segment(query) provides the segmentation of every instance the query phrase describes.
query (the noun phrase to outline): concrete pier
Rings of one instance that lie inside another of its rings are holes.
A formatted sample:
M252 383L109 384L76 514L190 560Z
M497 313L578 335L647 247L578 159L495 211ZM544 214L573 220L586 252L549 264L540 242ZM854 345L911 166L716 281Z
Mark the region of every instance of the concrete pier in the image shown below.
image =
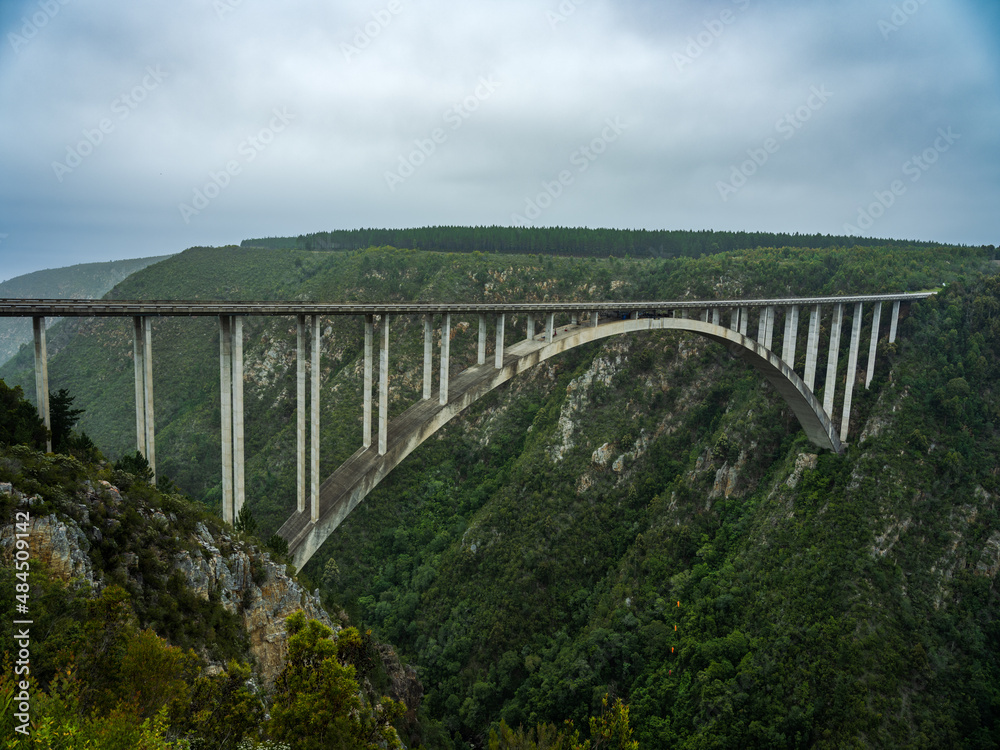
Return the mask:
M296 381L297 415L296 423L297 443L296 466L297 510L301 513L305 511L306 503L306 373L306 315L297 315Z
M878 339L879 336L882 301L874 303L870 343L867 367L865 387L868 389L873 378Z
M712 308L712 323L715 325L721 325L721 312L719 308Z
M739 333L745 337L747 334L749 322L749 308L743 306L740 310L740 322Z
M448 393L450 365L451 313L445 313L442 317L441 346L440 379L439 401L440 405L446 405L448 402Z
M245 501L244 464L244 443L242 317L224 315L219 317L220 327L220 380L222 451L223 520L230 524L234 523ZM151 440L151 409L146 414L147 448ZM146 342L146 358L148 368L150 348L148 336ZM151 400L151 373L148 382L147 395ZM147 317L144 324L147 329L151 321Z
M817 304L811 309L807 343L805 368L803 381L805 385L811 392L815 392L815 377L818 357L819 335L821 306Z
M500 312L495 319L496 330L495 359L495 369L501 369L503 366L505 325L506 315Z
M796 343L799 320L799 307L796 305L788 309L785 314L785 325L782 346L782 358L793 370L795 365Z
M433 339L432 321L430 315L423 315L424 346L423 371L423 392L422 396L423 400L429 400L432 396L432 379L433 367L432 363Z
M378 447L379 455L385 455L388 448L388 402L389 380L389 315L383 315L381 322L379 378L379 442Z
M310 405L310 500L311 517L315 521L319 516L319 491L320 483L319 473L320 451L320 352L321 334L318 315L312 315L310 320L312 345L310 378L311 382Z
M45 334L45 317L32 317L33 324L36 402L39 415L46 429L51 431L51 422L50 417L47 360L47 350ZM51 432L47 438L47 451L52 452Z
M244 441L243 361L243 316L233 316L233 351L232 374L233 402L233 427L234 517L237 517L245 502ZM147 429L149 433L147 444L152 454L153 449L152 432L152 410L151 397L152 389L151 366L148 372L147 397L151 399L147 413ZM149 341L149 327L150 319L146 317L147 327L147 352L151 352ZM151 358L147 357L150 366Z
M150 444L154 435L151 428L152 412L151 335L147 337L145 318L136 315L133 319L133 342L136 418L136 441L137 449L145 458L152 469L155 461L155 447L151 458Z
M838 363L842 322L843 318L843 303L836 303L834 307L831 325L830 342L826 378L824 384L824 411L830 416L833 412L836 388L836 375Z
M889 343L895 343L897 334L898 321L899 317L900 303L899 299L892 302L893 303L889 337Z
M852 324L852 332L850 344L848 366L846 376L844 400L840 431L840 442L846 442L848 432L853 391L857 375L858 353L861 336L861 329L863 314L863 306L860 302L855 304Z
M231 316L223 315L219 317L220 333L220 380L221 426L222 488L222 514L224 522L231 524L235 521L233 509L234 505L232 435L232 339Z
M535 318L533 313L529 313L527 316L527 327L526 340L533 340L535 335Z
M370 447L372 443L372 406L374 328L374 315L365 315L364 338L363 391L363 439L362 443L364 448ZM426 349L425 351L425 374L424 391L426 395L428 386Z
M545 343L551 343L554 335L554 320L555 316L554 313L548 313L546 316Z
M766 349L771 350L773 341L773 333L775 318L775 308L772 306L768 306L763 313L765 320L765 331L764 338L762 343Z
M477 360L477 364L481 365L485 364L486 360L487 326L485 314L479 314L478 341Z

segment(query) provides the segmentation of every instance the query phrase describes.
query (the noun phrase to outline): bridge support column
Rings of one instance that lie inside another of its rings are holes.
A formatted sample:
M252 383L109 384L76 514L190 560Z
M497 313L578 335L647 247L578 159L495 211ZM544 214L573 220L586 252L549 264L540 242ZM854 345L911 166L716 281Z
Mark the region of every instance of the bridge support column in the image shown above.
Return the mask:
M748 328L749 316L749 308L744 307L740 309L740 318L739 333L744 336L746 336Z
M590 319L591 327L597 327L599 323L599 311L594 311L590 313Z
M863 313L863 305L859 301L855 306L852 324L852 331L849 354L849 359L845 387L845 392L840 431L840 441L845 443L848 433L853 391L857 374L858 352L861 335L861 328Z
M734 331L738 331L739 327L740 309L738 308L732 308L730 311L730 330Z
M233 364L232 368L233 402L234 498L234 518L238 516L245 502L245 491L244 450L245 446L244 423L243 372L243 316L233 316ZM151 393L152 389L151 366L151 357L147 357L148 363L147 388L146 392L150 402L147 412L147 429L148 433L147 444L152 455L153 450L152 431L152 412ZM149 338L149 329L150 319L146 317L147 333L147 352L151 353Z
M526 338L529 340L533 340L535 335L535 319L533 313L528 313L527 318L527 329Z
M423 315L424 342L423 379L423 400L429 400L432 395L432 343L433 337L431 315Z
M135 373L136 423L137 449L146 459L155 476L155 452L152 384L151 319L135 316L133 320L133 346Z
M388 427L389 353L389 316L384 314L381 321L379 385L379 442L378 451L380 456L387 452Z
M225 523L233 524L235 520L233 509L233 478L232 399L232 329L230 316L223 315L219 317L220 329L220 392L221 414L222 492L222 516Z
M577 326L578 324L578 313L574 312L571 315L571 325L573 326Z
M898 323L900 306L900 301L896 299L893 303L889 337L889 343L895 343L896 340Z
M782 355L781 359L794 369L794 362L796 350L796 342L799 318L799 309L798 305L794 305L785 312L785 325L783 339Z
M803 379L806 386L810 392L815 392L815 375L817 366L819 337L819 329L821 306L816 303L811 311L807 343L805 370Z
M244 444L242 338L242 317L223 315L219 317L220 323L220 369L222 453L223 520L233 525L245 501L244 466ZM147 435L150 430L151 412L146 412ZM146 349L147 368L150 351L147 338ZM150 321L147 317L144 324L148 326Z
M487 328L486 317L484 314L479 314L479 330L478 341L477 364L482 366L486 361L486 347L487 335L486 326Z
M843 303L836 303L834 308L831 326L829 355L828 356L826 379L824 385L824 410L828 416L832 414L834 405L836 380L843 315Z
M298 314L297 319L296 360L296 380L297 414L296 428L297 438L296 468L297 512L305 512L306 486L306 464L305 460L306 446L306 317Z
M36 400L39 416L47 430L51 429L50 413L49 408L47 358L47 350L45 332L45 317L33 317L34 349ZM47 451L52 452L52 446L50 434L47 438Z
M503 312L495 316L496 335L495 368L501 370L503 366L504 348L505 322L506 316Z
M762 343L766 349L771 350L773 341L773 333L775 318L775 308L772 306L768 306L762 314L765 320L765 326L764 337Z
M321 337L318 315L311 315L311 329L312 333L310 414L311 418L310 443L310 500L311 518L314 523L319 519L319 468L320 446L320 345Z
M372 441L372 405L373 369L374 319L373 315L366 315L364 327L364 358L363 381L363 448L370 448ZM425 352L425 376L424 391L427 392L426 363L426 350Z
M720 325L721 321L721 312L719 308L712 308L712 323L715 325Z
M871 334L866 376L865 388L868 389L873 378L880 325L881 311L883 302L879 301L874 304Z
M554 313L548 313L546 316L545 343L551 343L554 337L554 320L555 316Z
M439 401L440 405L446 405L448 401L449 371L450 363L450 353L451 319L450 313L443 314L442 327L440 372L440 384ZM533 320L529 316L529 321Z

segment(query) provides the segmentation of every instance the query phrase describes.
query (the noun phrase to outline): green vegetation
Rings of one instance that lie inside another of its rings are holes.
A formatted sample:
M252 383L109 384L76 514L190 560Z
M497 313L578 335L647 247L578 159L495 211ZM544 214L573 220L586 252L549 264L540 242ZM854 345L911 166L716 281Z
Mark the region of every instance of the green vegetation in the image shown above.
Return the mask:
M376 248L323 253L254 247L190 250L118 286L115 297L304 299L329 301L592 300L834 295L947 287L906 312L896 345L883 339L872 388L856 387L847 453L817 455L778 396L722 347L679 334L629 335L574 349L526 373L476 404L411 456L358 507L305 569L330 604L392 644L417 668L426 692L418 726L406 743L430 748L622 746L657 747L998 747L1000 711L1000 524L996 459L1000 451L1000 281L983 273L993 250L918 246L749 248L694 257L564 257L431 252L435 244L421 241L422 251ZM211 508L219 497L217 323L166 319L154 323L158 470ZM246 320L247 507L264 538L274 532L294 505L294 321ZM51 333L62 349L50 361L50 378L86 409L79 424L115 458L134 452L130 327L110 320L68 321ZM348 318L323 319L322 472L327 474L361 445L360 321ZM420 320L391 320L391 416L419 399L422 345ZM476 359L476 320L453 319L455 372ZM74 468L49 458L25 478L49 487ZM0 373L30 392L30 352L24 352ZM307 687L335 700L348 673L329 663L324 684ZM323 632L302 626L307 651L331 656ZM133 592L140 623L153 615ZM311 705L295 699L286 707L294 716ZM838 383L845 382L847 357L841 356ZM522 319L508 337L524 335Z
M459 253L535 254L579 257L688 258L739 250L755 250L763 247L832 248L856 245L882 245L897 248L929 248L942 247L939 243L873 239L815 234L711 231L596 229L560 227L466 227L443 226L422 228L334 230L295 237L250 239L243 240L242 247L259 247L277 250L336 251L382 246Z
M42 299L65 298L101 298L118 283L134 273L162 260L167 256L147 258L96 263L80 264L63 268L39 271L16 277L0 282L0 298L19 298ZM0 320L0 365L10 359L22 345L32 341L32 324L30 319L5 318Z
M13 670L22 644L8 627L0 638L0 703L4 708L0 724L4 748L62 748L104 750L282 747L271 740L288 739L294 747L400 747L393 723L406 707L387 698L372 699L373 687L359 683L359 669L366 679L378 673L368 653L377 645L350 627L337 636L314 620L306 624L301 612L288 619L289 659L273 690L263 692L252 679L247 637L235 615L220 605L220 590L210 591L207 600L195 593L170 561L190 550L192 532L202 523L219 534L220 523L183 497L152 488L150 469L141 455L123 457L114 467L61 454L43 454L33 447L38 438L29 432L25 444L7 438L0 446L0 483L11 483L0 492L0 521L6 543L29 527L27 519L71 519L86 538L73 543L86 552L95 575L68 579L65 571L55 573L40 553L37 534L25 533L33 554L23 566L7 555L0 569L0 608L13 613L17 602L26 603L30 617L30 672ZM18 421L29 406L0 380L0 425ZM30 693L30 729L17 715L15 696ZM242 533L252 534L252 516L242 514ZM313 730L322 724L324 743L317 744ZM61 399L68 412L73 399L64 392ZM74 435L66 434L62 443L73 447ZM301 722L303 710L313 717ZM217 669L206 671L209 659ZM117 481L121 494L108 480Z

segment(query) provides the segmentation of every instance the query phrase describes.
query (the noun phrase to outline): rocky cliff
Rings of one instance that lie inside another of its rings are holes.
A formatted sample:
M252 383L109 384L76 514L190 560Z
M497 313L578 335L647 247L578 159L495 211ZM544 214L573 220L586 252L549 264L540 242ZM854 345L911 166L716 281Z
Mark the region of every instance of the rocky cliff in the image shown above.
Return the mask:
M287 650L286 618L298 610L338 632L341 626L324 610L317 593L309 593L281 564L247 540L220 528L211 531L206 521L197 521L189 532L179 528L177 514L136 502L107 481L85 482L77 496L61 503L55 512L39 494L30 494L9 483L0 483L0 494L31 516L28 528L32 565L65 582L76 581L98 592L116 576L125 573L133 586L145 584L141 554L128 548L111 560L94 553L110 535L114 535L133 512L162 540L170 539L173 543L155 551L163 558L167 549L176 549L167 560L166 577L179 573L191 593L203 601L215 600L236 619L247 635L249 652L264 688L270 687L283 668ZM404 700L413 714L418 706L423 691L413 669L403 666L391 647L380 645L379 652L389 683L391 697ZM0 526L0 560L9 565L15 553L15 525ZM203 648L211 672L224 666ZM103 571L94 561L95 556L112 567Z

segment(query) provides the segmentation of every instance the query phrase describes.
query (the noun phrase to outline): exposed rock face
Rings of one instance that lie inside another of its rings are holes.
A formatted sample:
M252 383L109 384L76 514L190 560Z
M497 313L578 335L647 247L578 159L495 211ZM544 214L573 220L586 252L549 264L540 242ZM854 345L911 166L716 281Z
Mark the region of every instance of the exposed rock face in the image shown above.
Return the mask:
M87 554L90 544L83 532L73 520L62 521L53 515L42 517L32 517L28 526L31 561L44 563L53 575L64 581L79 579L85 581L91 586L95 585L93 566ZM4 559L10 559L15 552L16 527L12 525L0 528L0 546Z
M249 636L251 651L256 658L264 684L269 686L281 671L287 652L287 638L284 619L301 609L307 618L318 620L335 631L339 630L322 607L317 596L308 592L286 574L284 568L271 560L269 555L249 546L237 543L229 554L223 555L218 548L234 546L233 540L225 535L217 541L204 525L198 523L196 537L202 554L183 552L178 554L174 564L198 596L208 599L212 591L217 591L226 610L239 616Z
M309 593L266 553L223 532L213 535L203 523L198 523L190 541L197 547L177 553L172 564L196 595L207 600L215 593L225 609L240 618L249 638L250 648L265 687L271 686L283 667L287 653L286 618L300 610L310 619L316 619L336 632L341 629L323 608L317 593ZM117 488L103 481L97 486L88 485L86 501L71 508L72 518L53 514L31 518L28 526L31 560L46 564L52 574L65 581L78 579L99 590L104 584L100 570L96 571L90 558L91 540L100 540L101 530L90 523L90 508L99 502L113 510L123 509L126 504ZM414 717L421 701L423 688L413 668L402 665L390 646L382 645L379 650L391 684L390 696L405 703ZM170 536L177 533L169 518L158 510L141 507L137 511L149 523ZM17 529L14 525L0 526L0 556L8 562L14 554ZM7 483L2 483L0 492L12 496L28 511L41 500L27 497ZM118 559L130 576L137 566L137 555L125 551ZM209 665L209 672L221 670L221 665ZM113 516L105 524L117 524Z
M1000 570L1000 531L994 531L988 539L985 545L976 568L976 573L991 578L995 578Z
M786 481L787 486L791 488L795 488L801 479L802 475L805 470L816 470L818 459L818 454L806 453L801 453L797 456L793 470Z

